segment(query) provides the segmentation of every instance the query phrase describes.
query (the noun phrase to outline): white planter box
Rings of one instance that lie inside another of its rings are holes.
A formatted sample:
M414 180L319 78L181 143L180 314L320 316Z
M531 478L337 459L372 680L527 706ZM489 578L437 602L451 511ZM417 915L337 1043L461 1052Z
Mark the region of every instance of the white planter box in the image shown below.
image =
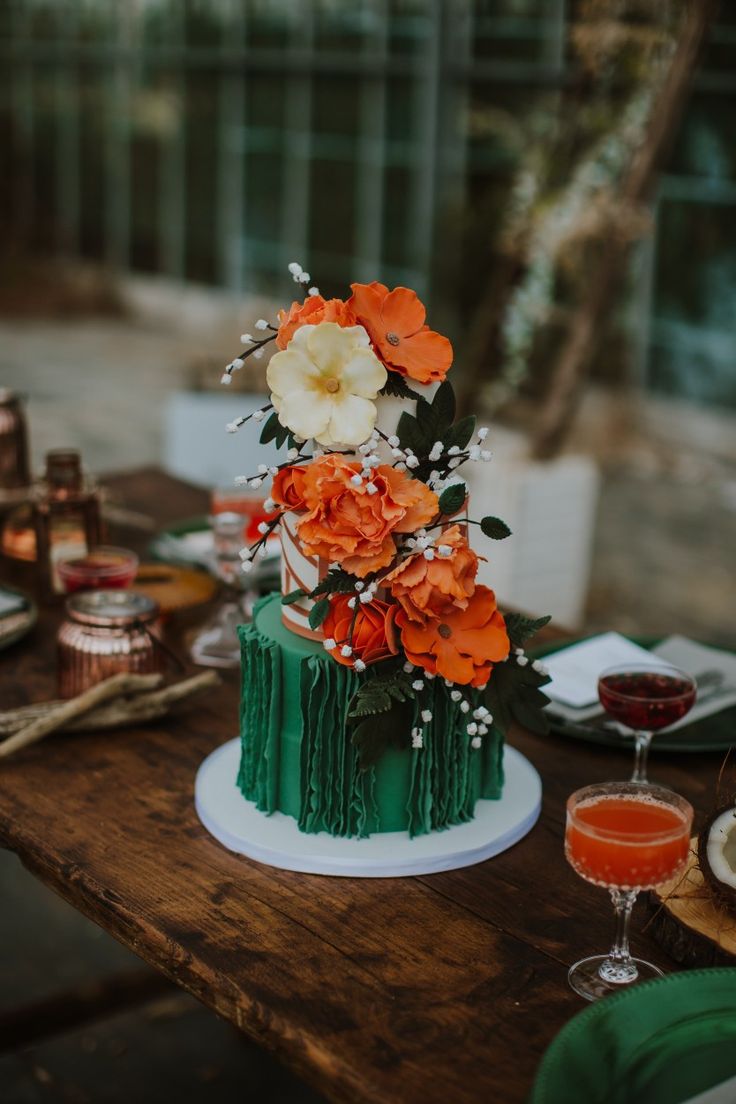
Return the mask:
M537 616L551 614L554 620L574 629L582 619L587 594L600 474L592 460L576 454L541 463L529 459L527 441L522 435L494 427L486 443L493 453L492 463L466 465L461 474L467 475L470 494L471 516L477 519L488 514L502 518L512 530L512 536L502 541L489 541L475 526L470 537L476 550L488 558L479 570L479 580L494 589L500 602Z

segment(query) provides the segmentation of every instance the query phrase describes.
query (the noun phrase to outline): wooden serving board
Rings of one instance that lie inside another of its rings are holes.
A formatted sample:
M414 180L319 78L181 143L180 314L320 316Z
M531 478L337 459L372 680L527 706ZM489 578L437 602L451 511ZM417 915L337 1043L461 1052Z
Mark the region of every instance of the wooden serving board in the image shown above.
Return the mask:
M135 590L147 595L158 603L164 615L186 611L197 607L213 599L218 589L218 583L204 571L163 563L146 563L140 565L133 586Z
M649 926L653 935L662 946L675 960L688 967L733 966L736 958L736 913L728 913L716 903L704 881L697 861L697 836L691 840L691 851L685 872L672 881L652 892L649 898L655 912Z

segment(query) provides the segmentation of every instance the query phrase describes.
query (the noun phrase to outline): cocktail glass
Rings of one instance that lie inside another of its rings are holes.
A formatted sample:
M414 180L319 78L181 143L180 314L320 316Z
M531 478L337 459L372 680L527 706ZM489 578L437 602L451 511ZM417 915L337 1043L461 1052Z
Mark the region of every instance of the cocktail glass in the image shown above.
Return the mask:
M608 954L588 957L574 964L567 974L571 987L589 1001L628 985L662 975L662 971L651 963L631 956L629 945L629 926L632 909L638 893L670 881L685 867L689 851L693 809L685 799L666 788L638 782L610 782L588 786L573 793L568 800L565 840L565 856L576 872L587 881L609 890L615 910L616 929L614 942Z
M211 617L195 636L190 645L190 656L197 665L227 668L237 667L240 661L239 625L251 618L253 606L258 596L257 590L248 586L240 570L241 564L239 552L243 545L243 518L239 513L221 512L212 516L215 555L214 572L220 580L222 588L220 601Z
M682 718L689 712L696 700L697 684L693 676L668 664L653 662L642 664L632 664L608 668L598 678L598 692L600 701L607 714L631 730L635 744L635 763L631 781L646 783L648 753L654 733L666 728Z

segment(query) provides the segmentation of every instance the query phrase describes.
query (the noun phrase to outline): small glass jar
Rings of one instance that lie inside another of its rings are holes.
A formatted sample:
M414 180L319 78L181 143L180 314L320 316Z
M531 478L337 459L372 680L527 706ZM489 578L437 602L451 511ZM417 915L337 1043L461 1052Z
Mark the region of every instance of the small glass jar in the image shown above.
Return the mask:
M133 591L97 590L75 594L66 601L66 619L62 624L57 635L59 696L63 698L74 697L90 687L118 673L155 673L164 671L166 656L156 637L159 607L151 598Z

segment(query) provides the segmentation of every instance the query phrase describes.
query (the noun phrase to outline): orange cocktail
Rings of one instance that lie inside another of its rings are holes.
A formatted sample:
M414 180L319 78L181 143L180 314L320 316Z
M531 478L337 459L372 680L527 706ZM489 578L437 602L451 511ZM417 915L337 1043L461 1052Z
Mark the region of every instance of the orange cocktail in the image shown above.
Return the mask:
M684 864L688 854L690 833L689 821L680 810L645 795L640 797L612 795L592 798L576 805L574 816L568 819L565 844L568 861L580 875L595 884L622 889L651 888L670 880Z
M639 782L612 782L589 786L577 791L568 799L565 844L566 857L576 872L588 881L609 889L616 913L616 938L609 953L583 959L571 968L568 975L571 986L582 996L592 999L640 979L661 975L659 968L630 954L628 939L629 918L638 892L667 882L684 868L688 856L693 810L686 800L668 789Z

